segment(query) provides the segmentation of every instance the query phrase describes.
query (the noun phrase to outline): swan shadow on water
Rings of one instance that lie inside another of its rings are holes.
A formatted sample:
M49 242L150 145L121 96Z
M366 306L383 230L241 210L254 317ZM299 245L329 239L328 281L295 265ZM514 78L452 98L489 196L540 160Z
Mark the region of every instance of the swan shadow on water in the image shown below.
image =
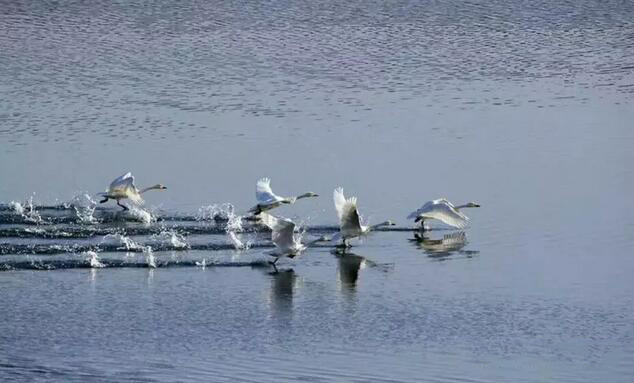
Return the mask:
M479 253L479 251L469 250L463 250L467 243L468 243L466 233L462 231L458 231L453 233L443 235L441 239L434 239L429 235L429 231L422 231L414 233L414 238L410 238L409 240L424 251L429 257L438 260L444 260L453 255L456 254L464 255L465 257L470 258Z

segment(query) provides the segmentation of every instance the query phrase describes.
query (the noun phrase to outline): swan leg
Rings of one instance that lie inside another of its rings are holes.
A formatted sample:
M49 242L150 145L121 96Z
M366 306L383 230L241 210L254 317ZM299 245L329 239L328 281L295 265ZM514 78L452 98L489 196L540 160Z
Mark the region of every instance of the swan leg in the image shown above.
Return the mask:
M420 221L421 228L420 226L420 231L426 231L427 229L425 228L424 221L422 218Z
M118 205L123 208L123 211L126 211L130 209L124 205L121 204L119 200L117 200L117 205Z
M104 199L98 202L100 203L104 203L108 201L108 197L104 197Z
M278 271L277 266L276 268L276 263L279 259L279 257L278 257L273 261L269 261L269 264L274 268L274 272L277 273Z

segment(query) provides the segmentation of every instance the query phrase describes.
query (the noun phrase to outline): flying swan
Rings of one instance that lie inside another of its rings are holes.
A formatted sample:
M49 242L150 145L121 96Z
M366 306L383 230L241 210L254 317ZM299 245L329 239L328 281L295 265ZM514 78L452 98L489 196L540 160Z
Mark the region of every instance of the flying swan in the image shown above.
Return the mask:
M104 197L99 203L104 203L111 199L117 200L115 201L124 211L130 209L120 203L120 199L128 199L137 204L143 203L142 194L150 190L165 190L167 188L161 184L157 184L140 190L138 190L134 183L134 178L130 172L129 172L113 180L108 189L103 193L98 193L99 196Z
M340 237L343 241L343 247L349 247L349 246L346 240L364 235L377 228L383 226L390 226L395 224L389 220L372 226L365 226L361 224L359 214L357 208L357 197L350 197L346 199L343 192L343 188L339 187L334 190L333 196L335 208L340 222L340 232L331 238L332 241L337 241Z
M444 198L438 199L426 202L422 207L408 215L407 219L415 219L415 223L420 221L422 230L426 230L424 223L425 220L434 219L439 220L448 225L453 227L463 229L467 224L469 218L461 212L459 210L463 208L481 207L478 203L471 202L458 206L454 206L451 202Z
M275 263L282 257L287 257L292 259L306 249L306 246L302 244L299 236L294 233L296 225L292 220L285 218L279 218L269 214L265 213L260 215L261 222L272 230L271 239L275 246L277 248L268 254L277 258L272 263L275 268Z
M282 197L274 194L271 188L269 178L262 178L256 182L256 195L257 205L250 209L249 212L257 215L265 211L267 211L277 207L283 204L292 204L300 199L310 197L316 197L319 195L311 191L295 197Z

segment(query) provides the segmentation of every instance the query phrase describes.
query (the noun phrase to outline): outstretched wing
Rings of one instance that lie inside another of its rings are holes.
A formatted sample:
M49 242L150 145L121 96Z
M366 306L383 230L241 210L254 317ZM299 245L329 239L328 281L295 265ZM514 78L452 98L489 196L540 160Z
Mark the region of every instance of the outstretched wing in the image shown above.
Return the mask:
M115 179L110 185L108 192L109 195L118 196L122 198L128 198L136 203L142 203L143 201L136 187L134 182L134 178L130 172L129 172Z
M131 173L132 172L128 172L123 175L119 177L112 181L109 187L110 192L111 191L116 190L121 190L126 188L130 185L134 186L134 178Z
M427 219L437 219L450 226L458 228L464 228L469 220L464 214L455 209L451 203L445 199L437 199L439 200L434 200L427 203L420 209L410 215L410 217L415 213L414 217L421 217Z
M260 216L262 223L264 224L272 230L272 241L279 249L286 250L293 249L295 244L294 235L295 223L289 219L283 218L278 218L272 215L263 212Z
M263 178L258 180L256 184L256 199L258 204L264 204L264 205L273 203L284 199L274 194L270 186L270 178Z
M333 197L335 206L340 222L341 232L346 233L361 231L361 225L359 215L357 209L357 197L351 197L346 199L343 193L343 189L340 187L334 190Z
M343 187L339 187L334 190L333 195L334 203L338 218L339 218L340 222L342 218L343 206L345 205L346 201L343 191Z

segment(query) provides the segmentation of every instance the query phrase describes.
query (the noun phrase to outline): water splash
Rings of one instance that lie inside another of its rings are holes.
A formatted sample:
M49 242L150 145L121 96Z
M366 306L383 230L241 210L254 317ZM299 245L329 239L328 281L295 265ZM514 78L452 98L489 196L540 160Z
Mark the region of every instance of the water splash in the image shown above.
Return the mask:
M185 237L174 230L164 230L159 233L151 236L151 241L160 245L167 244L176 249L186 249L190 248L190 246L185 239Z
M203 258L202 261L196 261L195 263L197 267L201 267L204 270L206 267L206 259Z
M226 203L227 208L224 212L227 219L226 227L225 230L231 242L234 246L236 250L242 251L247 250L251 247L251 241L242 237L240 233L244 232L244 228L242 225L243 216L235 214L235 210L233 205L229 203Z
M98 222L94 215L95 210L97 205L96 201L92 199L90 195L86 193L76 195L70 202L68 206L73 209L75 216L78 220L78 223L89 224L94 224Z
M130 206L128 211L127 212L131 217L141 222L146 224L150 224L157 221L157 218L150 212L142 209L136 206Z
M216 221L214 222L223 221L229 221L232 216L235 216L235 210L234 206L230 203L223 203L221 204L214 204L200 207L197 212L195 216L197 221Z
M97 253L93 251L88 251L83 253L86 256L91 257L89 258L90 266L93 268L103 268L107 266L101 262L99 258Z
M157 266L155 257L152 249L150 246L146 246L143 251L146 255L146 261L149 268L156 268Z
M19 215L23 215L24 213L24 209L22 205L18 202L14 201L11 201L8 205L10 209Z
M33 201L33 195L31 195L27 201L23 204L12 200L9 204L10 208L23 217L25 221L37 224L45 223L41 216L36 210Z
M116 233L118 234L108 234L103 237L99 245L112 245L119 246L118 249L125 250L137 250L142 247L130 238L124 235Z

